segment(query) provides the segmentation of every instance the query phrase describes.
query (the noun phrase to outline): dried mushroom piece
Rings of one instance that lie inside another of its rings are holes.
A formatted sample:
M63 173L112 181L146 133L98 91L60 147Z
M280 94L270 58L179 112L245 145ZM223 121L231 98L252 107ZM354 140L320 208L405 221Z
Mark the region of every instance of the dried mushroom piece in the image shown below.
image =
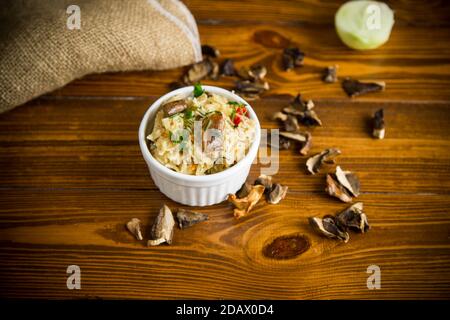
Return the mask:
M268 82L264 81L258 81L254 82L249 80L238 80L236 83L236 89L238 92L243 94L258 95L270 89Z
M290 105L291 106L285 107L283 108L283 112L289 115L297 116L299 117L303 117L304 113L305 112L301 110Z
M337 198L344 202L352 202L352 197L340 183L335 179L333 177L331 174L327 174L326 179L327 186L325 190L328 194Z
M188 107L186 101L182 99L183 100L178 100L169 102L165 104L162 106L165 116L171 116L175 114L179 113L183 111Z
M271 204L277 204L283 199L284 199L287 193L288 189L288 187L277 183L271 187L270 192L267 193L267 201Z
M279 133L280 136L293 140L301 142L306 142L307 138L307 137L306 133L294 132L287 132L283 131Z
M241 67L237 73L237 74L241 79L246 80L255 81L259 81L263 79L266 75L267 74L267 70L265 66L261 65L253 65L249 68L250 67Z
M348 78L347 78L343 81L342 86L344 90L349 97L353 97L365 94L367 93L383 91L385 88L385 82L362 82L354 79Z
M182 229L186 228L209 219L209 216L206 214L187 210L180 208L177 212L176 218L177 218L179 228Z
M225 59L220 68L220 74L224 76L234 76L236 75L236 71L234 65L234 61L231 59Z
M290 145L290 141L287 138L283 137L279 137L279 149L284 150L285 150L289 149Z
M310 149L312 145L312 135L308 132L305 133L306 137L306 140L299 151L300 154L302 155L306 155L308 154Z
M287 115L286 119L287 120L283 121L285 131L291 132L295 132L299 130L300 128L298 122L297 117L291 115Z
M331 149L326 149L320 153L313 156L308 159L306 163L307 170L313 175L319 172L321 168L324 164L331 165L335 163L335 158L341 154L340 150L336 148L329 148Z
M284 130L290 132L294 132L299 130L300 129L297 117L291 114L286 114L282 112L276 112L272 117L273 120L278 120L282 122L284 127Z
M336 223L335 218L331 216L325 216L323 219L315 217L311 217L308 219L309 223L314 230L318 233L329 238L341 240L345 243L347 243L349 239L349 234L345 231L338 227Z
M287 120L288 115L282 112L277 112L273 114L272 119L273 120L278 120L283 122Z
M265 193L269 192L272 188L273 182L272 176L269 176L262 174L255 180L254 185L260 185L264 186L265 190L264 191Z
M289 71L295 67L302 66L303 64L304 57L304 53L297 47L290 47L283 50L282 60L283 68L285 71Z
M357 197L359 196L360 192L360 183L359 179L356 175L349 171L344 171L339 167L341 166L337 166L336 169L335 175L337 179L337 180L352 196Z
M251 210L258 202L261 198L264 192L265 187L261 185L257 185L252 187L252 188L247 196L242 198L237 198L237 196L233 194L229 195L227 200L235 205L234 214L235 218L240 218L248 214Z
M186 84L194 84L208 77L213 70L214 66L213 61L207 58L199 62L192 65L191 66L183 78L183 82Z
M288 132L283 131L279 133L280 137L282 137L300 142L301 143L300 154L305 155L308 153L310 148L312 144L312 135L308 132L300 133L302 132Z
M327 186L325 190L328 194L337 198L344 202L352 202L352 198L358 196L360 192L360 181L356 175L349 171L344 171L337 165L335 174L328 174L326 180Z
M332 66L329 66L324 69L324 73L322 79L325 83L333 83L337 82L337 72L338 66L336 65Z
M163 205L160 210L158 215L155 220L152 227L150 237L151 235L151 240L148 240L147 245L150 246L154 246L159 245L165 242L168 244L172 244L173 232L175 221L173 215L171 211L167 205Z
M297 116L299 123L300 123L306 126L323 126L321 121L314 110L314 104L312 100L303 101L299 93L294 99L289 106L283 108L283 112L289 115Z
M216 58L220 56L220 51L216 48L212 46L208 45L202 45L201 47L202 55L205 56L213 58Z
M238 191L236 194L238 198L242 198L246 197L249 193L253 186L253 185L248 182L245 182L242 186Z
M379 109L379 110L375 112L373 122L373 136L378 139L383 139L385 135L385 126L384 115L384 111L383 109Z
M129 232L133 234L136 238L136 239L141 241L143 240L140 223L141 223L140 219L134 218L132 218L126 225L127 228Z
M317 115L315 111L310 109L311 110L306 110L300 118L299 122L306 126L322 126L322 122L321 121Z
M336 222L339 227L346 230L351 229L363 233L367 232L370 228L370 226L366 215L363 211L363 202L357 202L336 215Z
M217 130L221 132L224 130L225 124L225 119L222 113L216 113L211 114L206 120L206 124L205 129L213 129ZM209 153L222 150L223 146L223 138L220 136L212 135L207 138L205 147L205 151Z
M218 80L220 75L220 67L218 63L214 61L212 61L212 67L211 71L208 76L209 76L210 79L214 80Z
M277 144L272 143L272 140L270 140L270 147L272 148L276 148L280 150L286 150L290 148L290 140L284 137L280 136L279 137L279 143Z
M261 65L252 65L248 72L249 77L255 81L260 80L261 80L266 76L267 72L267 70L265 66Z

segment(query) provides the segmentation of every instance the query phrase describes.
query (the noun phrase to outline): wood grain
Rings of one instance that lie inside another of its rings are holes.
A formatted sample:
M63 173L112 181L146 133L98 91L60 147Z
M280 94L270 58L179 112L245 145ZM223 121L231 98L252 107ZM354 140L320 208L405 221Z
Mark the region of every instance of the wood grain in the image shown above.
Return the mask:
M0 180L3 186L18 188L106 188L155 189L141 155L137 139L138 125L143 114L153 99L137 100L64 100L42 99L35 104L23 107L14 112L0 116L0 166ZM450 103L389 103L355 102L349 104L350 98L342 101L317 100L316 110L323 122L323 127L312 129L313 143L311 154L317 153L328 147L339 147L343 153L339 160L341 166L358 174L363 182L362 192L385 192L404 193L419 192L448 193L450 189L450 150ZM290 186L294 190L306 192L320 192L324 187L323 176L313 177L306 174L305 165L307 157L300 156L294 146L289 150L280 152L280 161L273 161L279 168L276 178ZM270 119L272 114L289 104L291 97L279 97L252 102L264 129L279 128L277 123ZM371 115L380 108L385 108L387 127L386 139L382 141L371 139ZM270 166L262 163L252 169L251 179L260 173L260 167Z
M218 0L210 1L206 4L201 0L186 0L185 3L191 9L194 16L201 23L214 23L218 24L252 22L252 23L271 22L281 24L321 25L320 24L330 25L334 23L334 16L339 7L344 1L328 1L310 0L306 1L298 0L277 0L276 2L253 0L242 1L234 0ZM395 13L395 25L426 26L438 26L449 25L450 7L449 2L442 0L427 1L425 6L424 1L416 0L410 0L406 1L396 0L385 1Z
M389 42L377 50L365 52L353 51L343 46L333 30L333 14L341 2L312 0L276 1L212 1L186 0L198 22L202 42L216 46L225 58L234 58L238 67L262 62L269 70L267 77L272 89L261 99L252 103L264 129L273 129L278 125L269 118L299 92L316 103L316 110L325 125L313 130L313 154L327 147L340 147L339 165L358 174L362 183L362 193L358 199L363 202L372 228L367 234L351 234L349 243L345 244L315 235L307 223L307 217L338 213L347 206L324 193L324 174L310 176L305 171L306 157L300 156L295 148L281 152L275 181L289 186L288 197L278 205L269 205L261 201L247 218L235 220L229 203L194 209L209 214L210 220L185 230L176 230L173 245L148 248L133 238L125 229L125 223L135 216L143 221L145 238L162 202L174 209L181 206L162 195L153 184L139 150L137 132L141 117L155 99L168 91L169 83L178 79L184 70L91 75L75 81L56 91L0 116L0 298L101 298L177 299L450 299L450 90L450 3L443 1L389 1L397 20ZM325 84L319 79L322 67L339 64L339 77L386 80L386 91L354 99L347 98L338 84ZM263 248L276 237L297 234L307 236L311 245L307 251L290 260L275 260L263 256ZM305 66L285 73L280 67L280 53L287 45L297 45L306 53ZM386 140L371 139L370 116L379 108L384 108L387 126ZM66 290L67 265L78 264L82 271L82 290ZM373 264L381 267L381 290L367 290L367 267ZM232 89L234 79L222 78L206 83ZM252 166L249 180L256 178L264 164Z
M322 69L330 65L339 65L339 78L350 76L361 80L382 80L386 82L386 91L379 95L369 95L357 98L360 100L385 100L401 101L409 99L428 101L433 100L450 100L450 70L450 27L425 27L395 26L389 42L375 51L354 51L344 46L337 37L333 26L290 26L262 23L264 24L210 25L200 25L201 41L215 46L222 52L222 58L234 58L238 67L251 65L256 63L263 64L269 69L267 79L271 87L267 95L286 94L294 95L299 91L313 98L342 99L347 98L339 83L325 85L321 79ZM76 81L51 94L58 96L97 96L144 97L164 94L168 89L170 83L179 79L183 73L182 69L167 71L121 73L89 76ZM281 68L281 50L291 44L299 46L306 54L304 67L285 73ZM204 81L204 83L233 89L235 79L225 77L217 81ZM233 36L229 35L231 27L233 31ZM414 38L414 48L410 46Z
M362 195L373 228L365 235L352 234L348 245L322 238L313 233L307 223L307 217L338 212L346 206L322 195L292 193L279 205L258 204L251 216L237 222L232 216L232 209L227 204L197 209L210 215L209 221L185 230L176 230L173 245L148 248L135 240L125 229L124 224L131 216L140 218L147 229L163 200L173 208L180 207L154 191L93 191L73 191L5 191L1 200L2 214L0 240L0 295L4 297L79 298L93 297L112 298L210 298L214 299L345 298L448 298L450 286L448 267L450 260L450 245L448 241L450 222L448 211L450 200L449 196L415 195L408 196L386 195ZM262 248L276 236L302 234L308 237L312 248L300 256L289 260L273 260L262 256ZM82 272L82 291L68 291L65 286L65 268L72 264L80 265ZM382 271L382 290L371 291L366 288L367 266L378 264Z

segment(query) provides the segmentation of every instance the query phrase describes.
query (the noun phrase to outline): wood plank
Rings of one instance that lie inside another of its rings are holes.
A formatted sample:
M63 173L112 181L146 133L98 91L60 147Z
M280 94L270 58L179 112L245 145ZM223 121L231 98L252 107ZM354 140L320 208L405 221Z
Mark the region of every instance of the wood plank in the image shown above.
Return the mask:
M231 25L199 25L202 42L216 46L222 53L222 58L234 58L238 67L258 63L266 65L269 69L267 78L272 88L268 94L294 94L299 90L306 94L315 98L335 98L342 99L346 97L339 84L324 84L321 80L321 72L324 67L339 64L339 76L343 78L349 76L364 80L384 80L388 86L382 94L359 97L358 100L450 100L450 70L450 27L433 28L428 27L396 26L388 43L376 50L364 52L350 50L342 44L331 26L321 26L311 27L299 25L253 24ZM91 75L75 81L51 94L58 96L138 96L143 97L161 95L167 91L170 83L179 79L183 72L181 68L176 70L153 72L149 71L98 75ZM293 71L286 72L281 69L281 51L290 44L297 45L306 53L304 66ZM204 81L206 83L229 88L234 87L234 79L226 77L216 81ZM230 28L234 29L231 37Z
M218 0L210 1L206 4L203 0L185 0L184 2L189 8L197 20L201 23L225 23L234 22L238 23L247 22L273 22L283 24L333 24L336 11L344 1L294 0L279 0L275 2L252 0L248 1L228 0ZM443 0L424 3L418 0L412 1L407 1L391 0L386 2L395 12L395 25L436 26L449 25L450 7L449 3Z
M362 199L373 228L366 234L352 234L349 243L345 244L316 236L307 224L307 217L339 212L345 205L316 194L289 193L287 198L278 205L258 204L251 216L238 221L233 218L231 208L227 203L197 210L210 214L210 220L189 229L175 231L173 245L148 248L133 239L123 226L132 216L142 219L146 233L162 201L173 208L180 207L153 191L32 191L0 191L0 297L54 298L88 297L107 298L159 298L262 299L403 298L450 298L450 245L448 238L450 227L450 195L362 195ZM288 260L273 260L262 255L262 248L277 236L302 233L310 240L311 248L298 257ZM82 274L82 290L66 290L66 267L73 264L80 265ZM381 267L382 290L368 290L366 286L367 267L373 263Z
M137 140L137 132L140 120L153 99L131 100L74 99L68 100L43 99L0 116L0 187L5 188L60 188L155 189L141 155ZM381 192L408 193L415 192L448 193L450 189L450 157L448 153L450 130L450 103L387 103L316 100L316 109L325 126L312 130L313 136L311 155L329 147L339 147L343 153L337 162L344 168L355 172L362 178L362 192ZM278 166L277 180L287 184L292 190L304 192L322 192L324 187L324 175L310 176L305 171L306 157L300 156L294 147L287 151L281 151ZM289 103L290 97L280 97L252 102L263 128L276 128L277 124L271 120L271 114ZM387 127L386 139L381 141L372 139L370 133L370 117L377 108L385 108ZM260 174L260 168L269 165L257 165L252 168L251 180Z

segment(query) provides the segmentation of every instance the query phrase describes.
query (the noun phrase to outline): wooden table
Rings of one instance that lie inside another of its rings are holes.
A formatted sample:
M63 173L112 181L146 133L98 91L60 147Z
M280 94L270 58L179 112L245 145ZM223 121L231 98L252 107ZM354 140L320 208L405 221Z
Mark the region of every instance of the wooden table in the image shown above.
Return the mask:
M305 173L305 159L294 149L281 152L279 172L274 179L289 186L288 197L278 205L259 204L250 216L238 221L233 218L231 205L225 203L196 210L210 214L210 221L186 230L176 230L173 245L148 248L134 239L123 226L132 217L141 218L147 230L163 202L174 208L181 207L160 194L150 178L138 146L137 132L140 119L151 102L168 90L168 84L181 76L182 69L160 72L132 72L88 76L0 116L0 296L15 298L201 298L224 299L449 298L450 294L450 18L450 5L442 1L389 1L396 14L396 21L389 43L376 50L360 53L346 48L337 37L333 25L333 15L340 4L326 1L185 1L198 21L202 42L216 46L225 58L234 58L238 66L261 63L267 66L271 91L253 105L264 128L275 128L277 124L269 120L270 114L281 109L298 92L316 102L316 110L325 125L312 131L314 139L312 154L330 146L343 150L338 162L343 168L357 172L362 182L362 193L359 199L364 203L372 228L367 234L352 234L347 245L313 234L306 217L337 213L347 206L324 193L324 175L311 176ZM324 84L320 79L320 70L332 64L339 64L339 77L351 76L363 80L374 79L387 81L387 91L354 99L347 98L338 84ZM302 234L309 238L312 247L298 257L287 260L268 259L262 255L263 246L276 236ZM280 69L281 50L289 44L297 45L306 53L305 66L289 72ZM378 108L384 108L387 125L386 140L371 139L369 119ZM81 290L68 290L66 269L70 264L81 267ZM381 269L381 290L369 290L366 285L368 265L378 265ZM231 79L204 82L231 89ZM253 166L250 179L257 178L260 166Z

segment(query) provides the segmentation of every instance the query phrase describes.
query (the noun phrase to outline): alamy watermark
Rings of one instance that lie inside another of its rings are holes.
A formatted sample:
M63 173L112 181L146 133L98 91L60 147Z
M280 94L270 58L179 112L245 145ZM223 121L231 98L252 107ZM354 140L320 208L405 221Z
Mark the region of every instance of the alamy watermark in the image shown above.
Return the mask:
M371 275L367 278L367 288L370 290L378 289L377 290L381 289L381 270L379 266L377 265L371 265L367 267L367 271L366 272Z
M67 267L66 273L69 274L69 275L66 281L66 285L69 290L73 290L75 289L80 290L81 288L81 270L79 266L77 265L71 265Z
M77 5L69 5L66 10L66 13L69 14L69 15L66 21L66 25L69 30L80 30L81 28L81 10L79 6Z
M225 163L230 163L230 160L237 158L242 159L245 155L246 150L245 146L246 142L245 137L237 137L234 145L229 145L225 149L226 134L220 130L212 128L204 130L202 120L194 121L193 132L187 129L182 129L176 130L170 133L170 140L177 145L182 161L187 164L196 163L203 160L202 157L207 157L213 160L215 165L221 165ZM258 152L260 156L255 158L254 165L258 160L261 165L261 174L270 175L275 175L279 169L279 129L261 129L261 138ZM193 143L190 143L191 139L191 135L193 135Z
M371 4L366 7L365 13L367 14L366 25L367 29L370 30L377 30L381 29L381 9L379 5L377 4Z

